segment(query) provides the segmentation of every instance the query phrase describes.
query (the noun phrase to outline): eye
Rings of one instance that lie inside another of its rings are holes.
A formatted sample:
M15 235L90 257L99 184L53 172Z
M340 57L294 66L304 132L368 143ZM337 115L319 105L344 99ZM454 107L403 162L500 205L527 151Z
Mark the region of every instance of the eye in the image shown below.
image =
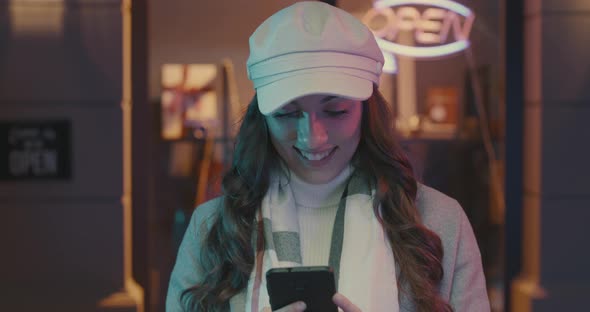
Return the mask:
M273 117L281 119L284 118L299 118L301 115L301 111L295 110L297 111L285 112L278 112L274 114L273 113Z
M326 114L331 117L341 117L349 113L348 110L328 110L330 111L325 111Z

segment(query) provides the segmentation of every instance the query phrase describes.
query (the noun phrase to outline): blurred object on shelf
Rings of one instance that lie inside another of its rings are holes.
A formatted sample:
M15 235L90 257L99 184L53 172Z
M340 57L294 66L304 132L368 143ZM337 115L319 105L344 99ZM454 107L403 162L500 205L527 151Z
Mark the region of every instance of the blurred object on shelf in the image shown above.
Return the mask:
M405 118L399 117L395 119L395 125L396 129L402 136L407 138L419 136L421 132L421 128L422 118L419 114L414 114Z
M189 141L179 141L177 142L172 142L170 146L170 156L169 167L168 171L170 176L175 177L189 177L193 175L194 165L194 161L196 157L195 145Z
M505 221L505 207L503 190L504 172L504 160L493 160L490 164L490 170L492 170L490 176L492 180L489 185L491 197L490 195L490 204L489 215L490 224L497 225L503 225Z
M435 124L446 124L457 125L459 118L459 112L458 105L459 107L458 91L456 87L430 87L427 92L427 110L426 114L431 122Z
M444 137L452 138L456 136L460 118L459 99L458 91L457 87L432 87L427 90L426 101L426 109L424 121L422 123L422 131L429 133L436 133Z
M209 199L207 195L207 190L210 185L209 181L209 177L212 166L212 161L214 154L213 148L214 142L213 138L207 135L206 131L204 131L203 136L204 141L202 145L203 151L199 169L197 173L198 176L196 188L196 193L194 203L195 207L205 202Z

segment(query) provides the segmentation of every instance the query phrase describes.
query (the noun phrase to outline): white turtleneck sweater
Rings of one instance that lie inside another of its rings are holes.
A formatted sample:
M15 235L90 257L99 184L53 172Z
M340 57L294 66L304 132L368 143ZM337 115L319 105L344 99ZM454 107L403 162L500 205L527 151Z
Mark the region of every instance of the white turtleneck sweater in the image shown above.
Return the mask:
M322 184L311 184L302 180L292 172L290 179L290 183L297 209L300 232L299 231L303 265L328 265L333 226L338 207L339 202L345 187L348 178L353 170L347 166L341 173L328 183Z

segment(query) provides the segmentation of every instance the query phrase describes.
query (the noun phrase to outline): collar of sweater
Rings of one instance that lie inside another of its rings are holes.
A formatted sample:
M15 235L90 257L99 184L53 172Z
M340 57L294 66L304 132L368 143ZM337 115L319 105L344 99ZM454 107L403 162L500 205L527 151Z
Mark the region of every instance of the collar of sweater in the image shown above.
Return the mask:
M347 182L353 170L351 166L346 166L342 171L342 172L329 182L322 184L312 184L304 181L291 171L290 176L289 185L292 189L295 202L298 206L302 206L308 208L319 208L337 205L339 202Z

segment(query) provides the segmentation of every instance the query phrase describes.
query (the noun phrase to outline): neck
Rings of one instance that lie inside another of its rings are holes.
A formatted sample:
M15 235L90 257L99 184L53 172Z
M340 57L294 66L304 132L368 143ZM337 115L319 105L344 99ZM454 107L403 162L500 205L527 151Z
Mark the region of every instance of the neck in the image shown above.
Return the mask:
M292 170L290 173L290 185L293 192L294 198L297 205L314 208L335 205L339 202L347 181L352 172L352 168L350 166L346 166L342 171L342 172L329 182L321 184L311 184L302 180Z

